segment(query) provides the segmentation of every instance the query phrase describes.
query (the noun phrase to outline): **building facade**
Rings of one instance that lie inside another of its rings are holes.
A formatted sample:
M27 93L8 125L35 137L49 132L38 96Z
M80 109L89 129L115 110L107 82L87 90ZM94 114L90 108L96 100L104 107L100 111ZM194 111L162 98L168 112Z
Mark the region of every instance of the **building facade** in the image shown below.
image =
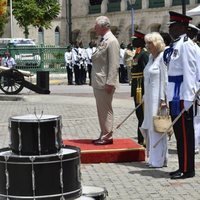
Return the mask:
M131 19L131 6L128 0L60 0L61 10L60 15L52 23L52 28L47 30L42 28L39 29L31 28L29 37L35 40L39 44L44 43L44 44L64 46L77 40L82 41L85 47L90 41L97 39L94 30L95 18L101 15L105 15L109 17L112 25L111 29L118 39L120 43L123 42L126 44L130 41L131 35L132 20ZM152 32L150 31L168 32L167 22L169 21L169 16L168 11L170 10L182 13L182 0L136 0L133 6L134 14L134 28L145 33ZM18 27L15 19L13 19L12 26L9 22L5 33L3 37L10 37L11 27L13 33L12 37L23 37L23 30ZM186 11L198 6L200 0L186 0ZM200 25L200 20L196 15L193 19L192 23L196 25Z

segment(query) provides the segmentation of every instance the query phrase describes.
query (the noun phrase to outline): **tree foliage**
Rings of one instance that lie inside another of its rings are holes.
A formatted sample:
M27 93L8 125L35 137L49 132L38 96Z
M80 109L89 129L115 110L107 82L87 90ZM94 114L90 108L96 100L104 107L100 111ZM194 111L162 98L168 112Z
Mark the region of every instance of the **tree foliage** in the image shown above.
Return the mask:
M47 29L51 28L51 24L52 20L56 18L58 15L60 11L60 5L58 0L13 0L13 14L19 25L21 27L24 29L24 33L25 37L28 37L29 33L29 28L31 25L36 28L43 27Z
M8 21L8 18L9 14L7 8L7 0L0 0L0 36L1 36L3 35L5 26Z
M1 37L4 33L4 30L5 26L8 21L8 17L9 15L7 11L6 13L5 13L1 15L0 16L0 35Z

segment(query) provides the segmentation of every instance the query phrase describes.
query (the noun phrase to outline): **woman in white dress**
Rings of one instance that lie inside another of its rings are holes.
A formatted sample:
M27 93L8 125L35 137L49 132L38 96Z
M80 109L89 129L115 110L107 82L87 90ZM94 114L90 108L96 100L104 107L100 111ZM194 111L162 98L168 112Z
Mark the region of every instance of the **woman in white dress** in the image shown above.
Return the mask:
M160 141L156 147L154 147L155 143L161 138L162 134L155 132L153 124L153 116L157 115L160 106L164 109L167 105L165 97L165 93L167 84L167 68L163 61L163 52L165 48L165 44L163 39L161 35L157 32L153 32L145 35L145 39L146 47L150 54L149 56L149 60L144 70L144 94L143 98L144 102L144 120L141 128L147 133L148 143L147 151L148 161L147 163L149 166L154 168L167 166L168 149L167 144L167 135Z

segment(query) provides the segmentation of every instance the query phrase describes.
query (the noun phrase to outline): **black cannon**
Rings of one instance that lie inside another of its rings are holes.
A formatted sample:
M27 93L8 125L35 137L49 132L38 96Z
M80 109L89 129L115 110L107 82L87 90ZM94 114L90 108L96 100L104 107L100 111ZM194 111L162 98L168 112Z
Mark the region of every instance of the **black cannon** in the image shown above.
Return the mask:
M10 69L1 66L0 69L0 89L6 94L12 95L17 94L21 91L24 87L29 89L37 93L42 94L48 94L51 92L47 89L42 88L37 85L33 84L25 79L24 76L25 76L29 77L33 75L28 71L14 69Z

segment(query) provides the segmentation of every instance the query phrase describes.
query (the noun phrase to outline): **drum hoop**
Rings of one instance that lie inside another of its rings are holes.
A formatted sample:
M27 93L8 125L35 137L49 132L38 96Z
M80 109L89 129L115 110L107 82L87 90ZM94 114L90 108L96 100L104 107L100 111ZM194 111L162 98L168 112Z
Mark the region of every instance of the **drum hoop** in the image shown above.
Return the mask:
M81 189L78 189L70 192L66 192L58 194L49 195L35 196L34 197L35 199L44 198L56 197L63 196L79 192L81 196ZM33 199L33 196L19 196L5 195L0 193L0 197L7 197L12 198L27 199Z
M46 122L50 122L54 120L54 121L57 120L61 120L62 118L62 117L60 114L59 116L46 119L13 119L13 117L11 117L9 118L9 122L22 122L31 123Z
M21 162L7 161L0 161L0 163L9 164L20 164L18 165L28 164L32 165L32 164L31 160L30 162ZM39 162L40 161L33 162L34 166L36 164L43 164L56 163L60 163L61 161L61 160L55 160L57 161L53 161ZM80 158L80 156L76 156L76 157L66 159L62 159L63 162L64 161L68 161L77 160L75 159Z
M101 187L102 191L100 192L96 192L86 193L82 192L82 195L90 197L97 196L102 196L103 194L104 197L107 196L108 192L105 187ZM82 189L83 191L83 187L84 187L83 185ZM89 187L91 186L86 186ZM92 185L91 187L93 187ZM99 186L98 188L100 188Z

